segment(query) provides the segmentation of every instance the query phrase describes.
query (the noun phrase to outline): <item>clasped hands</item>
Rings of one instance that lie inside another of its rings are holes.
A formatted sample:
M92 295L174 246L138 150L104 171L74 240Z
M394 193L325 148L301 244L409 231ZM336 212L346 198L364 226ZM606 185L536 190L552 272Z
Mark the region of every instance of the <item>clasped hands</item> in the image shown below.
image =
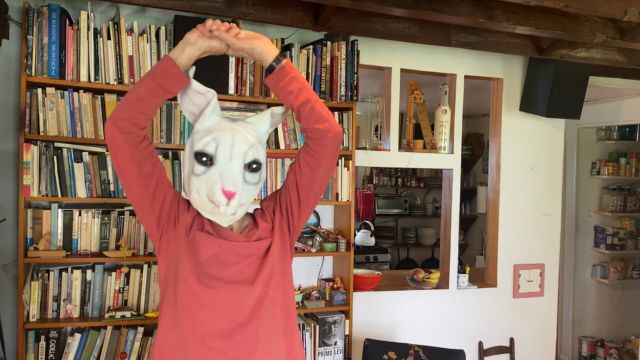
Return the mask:
M235 23L223 22L219 20L207 19L186 34L182 40L173 48L169 55L178 65L182 70L186 71L197 60L203 57L224 54L236 57L249 57L265 66L269 65L277 55L279 51L266 36L255 32L240 29Z

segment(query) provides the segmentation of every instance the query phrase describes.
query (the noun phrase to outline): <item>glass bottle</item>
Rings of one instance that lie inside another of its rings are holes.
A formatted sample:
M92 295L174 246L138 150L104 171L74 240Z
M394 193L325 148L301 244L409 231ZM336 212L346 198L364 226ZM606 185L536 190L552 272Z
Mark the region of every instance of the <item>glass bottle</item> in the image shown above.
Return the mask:
M448 103L449 91L448 84L443 84L440 86L441 94L441 102L435 111L435 120L434 122L435 126L434 141L436 148L436 152L441 153L449 153L450 132L451 110Z

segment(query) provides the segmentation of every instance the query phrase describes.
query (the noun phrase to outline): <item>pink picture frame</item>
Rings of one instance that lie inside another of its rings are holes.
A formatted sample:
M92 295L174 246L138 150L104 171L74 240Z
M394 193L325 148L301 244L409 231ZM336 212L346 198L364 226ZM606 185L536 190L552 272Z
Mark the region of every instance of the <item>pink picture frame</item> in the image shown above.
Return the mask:
M545 272L545 264L541 263L535 263L531 264L514 264L513 281L513 298L523 298L542 297L544 296ZM540 290L536 292L520 292L519 283L519 277L520 273L529 270L540 270Z

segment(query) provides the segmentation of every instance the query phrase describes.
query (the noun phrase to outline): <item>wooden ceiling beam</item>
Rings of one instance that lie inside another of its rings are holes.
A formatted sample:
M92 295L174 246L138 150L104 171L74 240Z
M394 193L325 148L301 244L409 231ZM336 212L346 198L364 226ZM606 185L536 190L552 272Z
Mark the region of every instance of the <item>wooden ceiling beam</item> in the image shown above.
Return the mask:
M334 14L336 10L336 7L323 5L316 18L316 25L319 26L324 26Z
M445 2L438 0L404 0L400 2L391 2L384 0L301 0L306 2L346 8L375 13L483 29L563 40L571 42L594 43L609 46L640 50L640 43L623 39L619 28L613 20L564 13L554 9L548 9L494 1L480 1L452 0Z
M636 22L640 22L640 2L637 0L500 0L502 1L524 5L551 8L574 14L606 18L623 21Z
M530 36L445 24L373 13L366 13L350 9L337 10L324 26L316 25L317 6L296 0L281 0L276 2L267 0L220 0L216 1L200 0L189 1L163 0L124 0L117 2L150 7L169 9L220 17L234 18L319 31L433 45L463 48L468 49L526 56L541 56ZM587 46L570 43L557 48L549 57L563 60L619 67L640 68L640 51L600 46Z

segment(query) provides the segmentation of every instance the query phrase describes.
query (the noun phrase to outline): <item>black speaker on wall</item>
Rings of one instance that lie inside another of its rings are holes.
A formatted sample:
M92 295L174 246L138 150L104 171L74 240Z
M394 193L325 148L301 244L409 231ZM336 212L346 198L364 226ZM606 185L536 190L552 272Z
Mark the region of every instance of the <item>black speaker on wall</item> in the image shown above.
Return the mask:
M550 118L579 119L581 114L592 65L588 64L537 58L529 58L526 76L520 104L520 111L538 115Z

